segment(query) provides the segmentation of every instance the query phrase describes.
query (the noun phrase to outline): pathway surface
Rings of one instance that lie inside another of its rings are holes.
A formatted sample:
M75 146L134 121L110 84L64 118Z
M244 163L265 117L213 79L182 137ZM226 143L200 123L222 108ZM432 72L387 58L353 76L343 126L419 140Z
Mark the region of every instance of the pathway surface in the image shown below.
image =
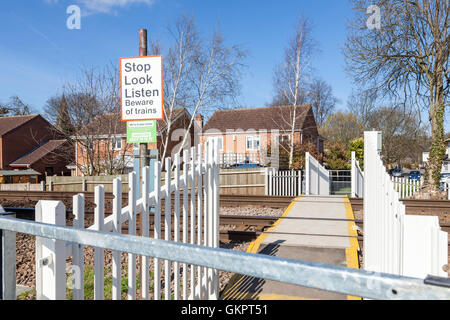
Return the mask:
M249 246L248 252L270 255L298 260L323 263L354 268L358 268L358 248L357 236L354 222L342 221L342 219L354 219L353 212L348 198L344 196L302 196L295 199L276 223ZM318 299L335 300L352 299L356 298L346 295L309 288L246 276L234 275L223 292L222 298L233 300L267 300Z

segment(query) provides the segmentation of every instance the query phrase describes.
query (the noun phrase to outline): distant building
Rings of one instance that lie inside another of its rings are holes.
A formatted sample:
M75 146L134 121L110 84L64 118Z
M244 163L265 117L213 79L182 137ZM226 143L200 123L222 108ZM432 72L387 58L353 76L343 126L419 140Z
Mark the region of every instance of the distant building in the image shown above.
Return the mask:
M73 160L73 153L71 147L60 132L39 114L7 117L0 117L0 169L3 173L3 177L16 177L23 176L24 180L26 175L7 174L8 171L34 170L39 176L38 180L45 180L45 175L70 175L70 171L65 166ZM4 184L14 180L12 178L3 178ZM37 174L31 174L32 178Z
M81 130L76 135L72 137L75 141L75 161L68 165L72 172L73 176L91 175L93 171L101 175L108 175L110 171L116 174L124 174L133 171L134 157L134 151L139 148L139 144L127 144L127 134L126 121L122 121L119 113L111 113L103 115ZM186 129L189 127L191 116L185 108L181 108L173 110L171 130L172 135L176 129ZM167 123L163 120L157 120L157 143L148 143L147 145L149 150L153 150L158 149L158 157L161 157L163 149L162 140L165 136L167 129ZM170 157L173 149L181 142L182 138L178 139L169 139L166 157ZM194 126L191 126L191 141L193 141Z
M202 129L202 141L203 143L209 139L217 137L219 139L220 155L220 160L224 166L238 164L244 162L248 164L266 165L263 153L269 149L272 141L285 142L289 142L291 138L293 111L293 107L287 106L281 107L268 107L222 110L216 111ZM314 144L318 152L323 156L324 150L324 138L319 135L313 111L310 105L303 105L296 108L295 124L293 137L294 143L303 144L308 142ZM202 126L203 119L200 117L195 118L199 126ZM273 133L278 129L278 134L274 138Z

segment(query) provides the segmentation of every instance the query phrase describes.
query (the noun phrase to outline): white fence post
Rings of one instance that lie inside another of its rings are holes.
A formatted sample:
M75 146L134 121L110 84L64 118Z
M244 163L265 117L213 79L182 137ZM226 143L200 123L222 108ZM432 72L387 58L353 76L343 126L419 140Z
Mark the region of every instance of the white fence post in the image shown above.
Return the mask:
M189 212L188 207L189 185L188 163L189 161L189 149L185 149L183 152L183 240L182 238L183 243L188 243L188 216ZM185 262L182 266L183 270L183 277L182 275L183 280L182 295L183 300L188 300L188 266Z
M84 300L84 246L76 243L72 244L73 262L73 275L74 279L73 300ZM80 194L73 196L73 215L74 213L73 226L74 228L83 229L85 228L84 217L84 204L85 206L84 194Z
M208 180L207 162L208 156L207 152L210 141L205 142L205 167L202 161L203 157L202 154L204 151L201 147L197 151L197 164L196 171L198 187L197 185L198 192L197 195L197 210L196 214L197 218L197 244L202 246L202 239L205 247L207 243L208 231L208 194L207 190ZM197 275L197 288L193 297L195 299L202 299L206 291L207 293L207 286L203 286L204 281L203 277L206 275L205 268L196 265ZM203 232L203 240L202 237L202 230ZM204 175L202 175L204 171Z
M141 224L141 233L142 237L149 237L150 228L149 215L149 187L150 171L149 167L144 167L142 174L142 184L140 187L142 203ZM149 257L141 256L141 284L142 300L149 300Z
M122 184L120 178L113 179L113 193L114 197L113 202L113 224L112 233L121 233L121 220L122 198ZM114 300L121 300L121 252L117 251L112 251L112 298Z
M165 241L171 241L171 180L171 158L165 158L165 167L166 171L165 176L165 216L164 226L165 236ZM165 279L164 288L165 300L171 300L171 262L165 259L164 264Z
M65 300L66 296L66 281L65 270L66 266L65 247L65 241L36 237L36 296L38 300ZM35 221L54 225L65 226L66 222L66 209L63 203L59 201L46 201L40 200L36 206L36 210Z
M180 216L180 155L178 152L175 157L175 173L174 171L175 179L175 189L174 194L175 192L174 207L174 242L180 242L180 223L181 225ZM180 266L179 262L175 261L174 264L174 300L180 300Z
M128 231L130 235L136 235L136 172L130 172L128 178L128 185L129 189L128 194L129 219L128 226ZM136 300L136 255L129 253L128 256L128 295L127 293L128 300Z
M310 155L309 152L306 152L305 157L305 195L309 196L311 191L310 188L310 179L311 181L310 172L310 158L309 160Z
M154 228L154 239L161 239L161 192L159 192L161 190L161 164L159 161L155 163L154 187L156 191L157 189L155 200ZM161 300L161 267L159 258L154 258L154 300Z
M104 300L104 249L96 247L94 250L94 300ZM94 192L94 201L96 205L94 212L94 229L99 231L103 231L104 225L104 185L100 185L95 187Z
M356 160L355 153L353 150L351 153L351 197L354 198L356 197L356 185L357 181Z

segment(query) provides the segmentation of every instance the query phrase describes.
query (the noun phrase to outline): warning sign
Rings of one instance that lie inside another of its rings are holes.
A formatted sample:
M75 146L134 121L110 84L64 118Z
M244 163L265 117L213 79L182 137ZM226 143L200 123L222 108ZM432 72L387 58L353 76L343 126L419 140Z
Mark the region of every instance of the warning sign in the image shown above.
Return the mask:
M161 120L163 117L163 93L162 60L162 56L148 56L144 57L140 57L120 58L121 87L121 117L122 121L140 120Z

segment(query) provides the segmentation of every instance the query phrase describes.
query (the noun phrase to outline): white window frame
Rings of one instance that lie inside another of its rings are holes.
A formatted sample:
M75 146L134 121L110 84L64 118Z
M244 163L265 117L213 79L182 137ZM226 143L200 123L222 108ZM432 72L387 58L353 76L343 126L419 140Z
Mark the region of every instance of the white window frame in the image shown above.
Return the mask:
M112 138L111 141L111 147L114 151L118 151L122 150L122 138ZM120 143L120 147L117 147L118 143L117 145L118 140Z
M282 134L278 137L281 137L281 139L279 139L279 142L282 142L280 143L284 142L284 137L287 137L287 141L285 141L289 143L291 139L291 134Z
M246 150L249 151L259 151L261 146L260 143L260 136L246 136ZM258 142L258 147L255 148L255 143L256 139ZM249 139L251 139L252 143L251 142L251 146L249 149Z
M214 137L208 138L208 142L209 141L216 138L219 140L219 147L220 145L219 151L223 151L224 149L224 144L223 142L224 140L222 136L218 137Z

